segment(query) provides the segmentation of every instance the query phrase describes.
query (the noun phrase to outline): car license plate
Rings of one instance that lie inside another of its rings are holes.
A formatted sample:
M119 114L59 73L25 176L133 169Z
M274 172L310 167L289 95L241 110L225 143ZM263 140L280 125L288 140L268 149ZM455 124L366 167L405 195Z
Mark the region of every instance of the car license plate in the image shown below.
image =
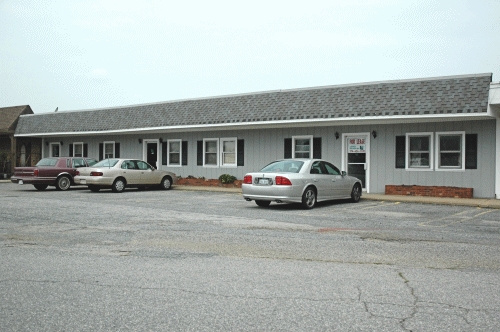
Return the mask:
M80 184L85 185L86 183L86 179L81 179L80 182Z
M24 184L23 180L19 180L18 183L19 185L23 185Z
M260 178L259 180L259 184L262 185L269 185L269 179L265 178Z

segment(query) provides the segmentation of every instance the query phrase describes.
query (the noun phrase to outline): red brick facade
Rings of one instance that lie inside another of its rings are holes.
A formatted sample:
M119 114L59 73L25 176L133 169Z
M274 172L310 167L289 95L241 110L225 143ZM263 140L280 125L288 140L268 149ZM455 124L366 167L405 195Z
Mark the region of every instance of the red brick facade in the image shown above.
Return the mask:
M442 197L457 198L473 198L473 188L454 187L438 186L429 186L407 185L385 185L385 194L390 195L422 196Z

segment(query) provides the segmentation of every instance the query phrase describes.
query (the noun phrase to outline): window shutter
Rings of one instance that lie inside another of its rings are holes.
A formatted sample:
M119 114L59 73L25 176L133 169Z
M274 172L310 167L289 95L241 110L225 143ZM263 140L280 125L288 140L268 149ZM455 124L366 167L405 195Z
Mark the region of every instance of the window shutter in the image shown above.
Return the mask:
M99 160L103 160L104 159L103 156L104 158L103 149L103 143L99 143Z
M197 141L197 164L198 166L202 166L203 164L203 141Z
M168 144L167 142L163 142L162 145L162 165L167 165L168 161L168 152L167 148Z
M237 166L244 166L244 141L245 140L241 139L237 141Z
M292 158L292 139L290 138L285 138L284 141L284 158L287 159Z
M83 145L83 157L88 157L88 145L89 144L85 143Z
M317 137L313 138L313 158L317 159L321 159L322 157L322 138L320 137Z
M73 144L69 144L69 157L72 157L73 155Z
M396 136L396 143L395 168L402 168L404 169L406 165L406 151L405 147L406 143L406 136Z
M182 165L188 165L188 141L182 141Z
M120 158L120 143L115 143L115 156L113 157L117 158Z
M465 143L466 147L465 148L465 169L477 169L477 147L478 147L477 143L478 135L476 134L466 134Z

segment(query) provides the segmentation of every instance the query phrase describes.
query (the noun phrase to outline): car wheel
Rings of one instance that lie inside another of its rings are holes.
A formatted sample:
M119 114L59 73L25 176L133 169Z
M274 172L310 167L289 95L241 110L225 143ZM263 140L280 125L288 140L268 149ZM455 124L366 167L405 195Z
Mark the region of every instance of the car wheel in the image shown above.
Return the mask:
M161 189L166 190L172 189L171 188L172 184L172 180L171 177L167 176L165 176L162 180L160 184Z
M41 191L45 190L48 186L49 185L39 184L34 184L34 186L37 190Z
M56 189L59 190L64 190L62 191L69 189L71 185L71 181L69 177L67 176L60 176L56 181Z
M100 187L92 185L90 185L89 184L88 189L93 192L98 192L100 191Z
M256 200L255 202L258 206L263 207L267 207L269 206L271 202L270 201Z
M113 182L112 187L113 192L119 193L124 191L126 184L124 179L122 178L118 178Z
M357 183L353 186L351 194L351 201L355 203L359 202L361 195L361 191L362 191L361 187L359 183Z
M302 196L302 205L307 209L312 209L315 205L317 201L316 192L314 188L312 187L307 187Z

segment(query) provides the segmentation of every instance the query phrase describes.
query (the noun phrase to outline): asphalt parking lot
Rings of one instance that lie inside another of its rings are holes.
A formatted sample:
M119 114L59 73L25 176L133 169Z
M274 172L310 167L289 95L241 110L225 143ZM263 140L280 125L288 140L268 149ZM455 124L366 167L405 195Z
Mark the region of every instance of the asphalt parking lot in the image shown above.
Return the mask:
M312 210L305 210L296 205L272 205L268 208L259 208L236 193L171 190L140 191L132 189L119 194L104 190L96 194L78 187L63 193L52 189L39 193L33 187L2 183L0 187L0 249L0 325L4 331L185 330L262 330L321 331L326 330L357 331L487 331L500 330L500 209L364 200L356 204L341 201L322 203Z

